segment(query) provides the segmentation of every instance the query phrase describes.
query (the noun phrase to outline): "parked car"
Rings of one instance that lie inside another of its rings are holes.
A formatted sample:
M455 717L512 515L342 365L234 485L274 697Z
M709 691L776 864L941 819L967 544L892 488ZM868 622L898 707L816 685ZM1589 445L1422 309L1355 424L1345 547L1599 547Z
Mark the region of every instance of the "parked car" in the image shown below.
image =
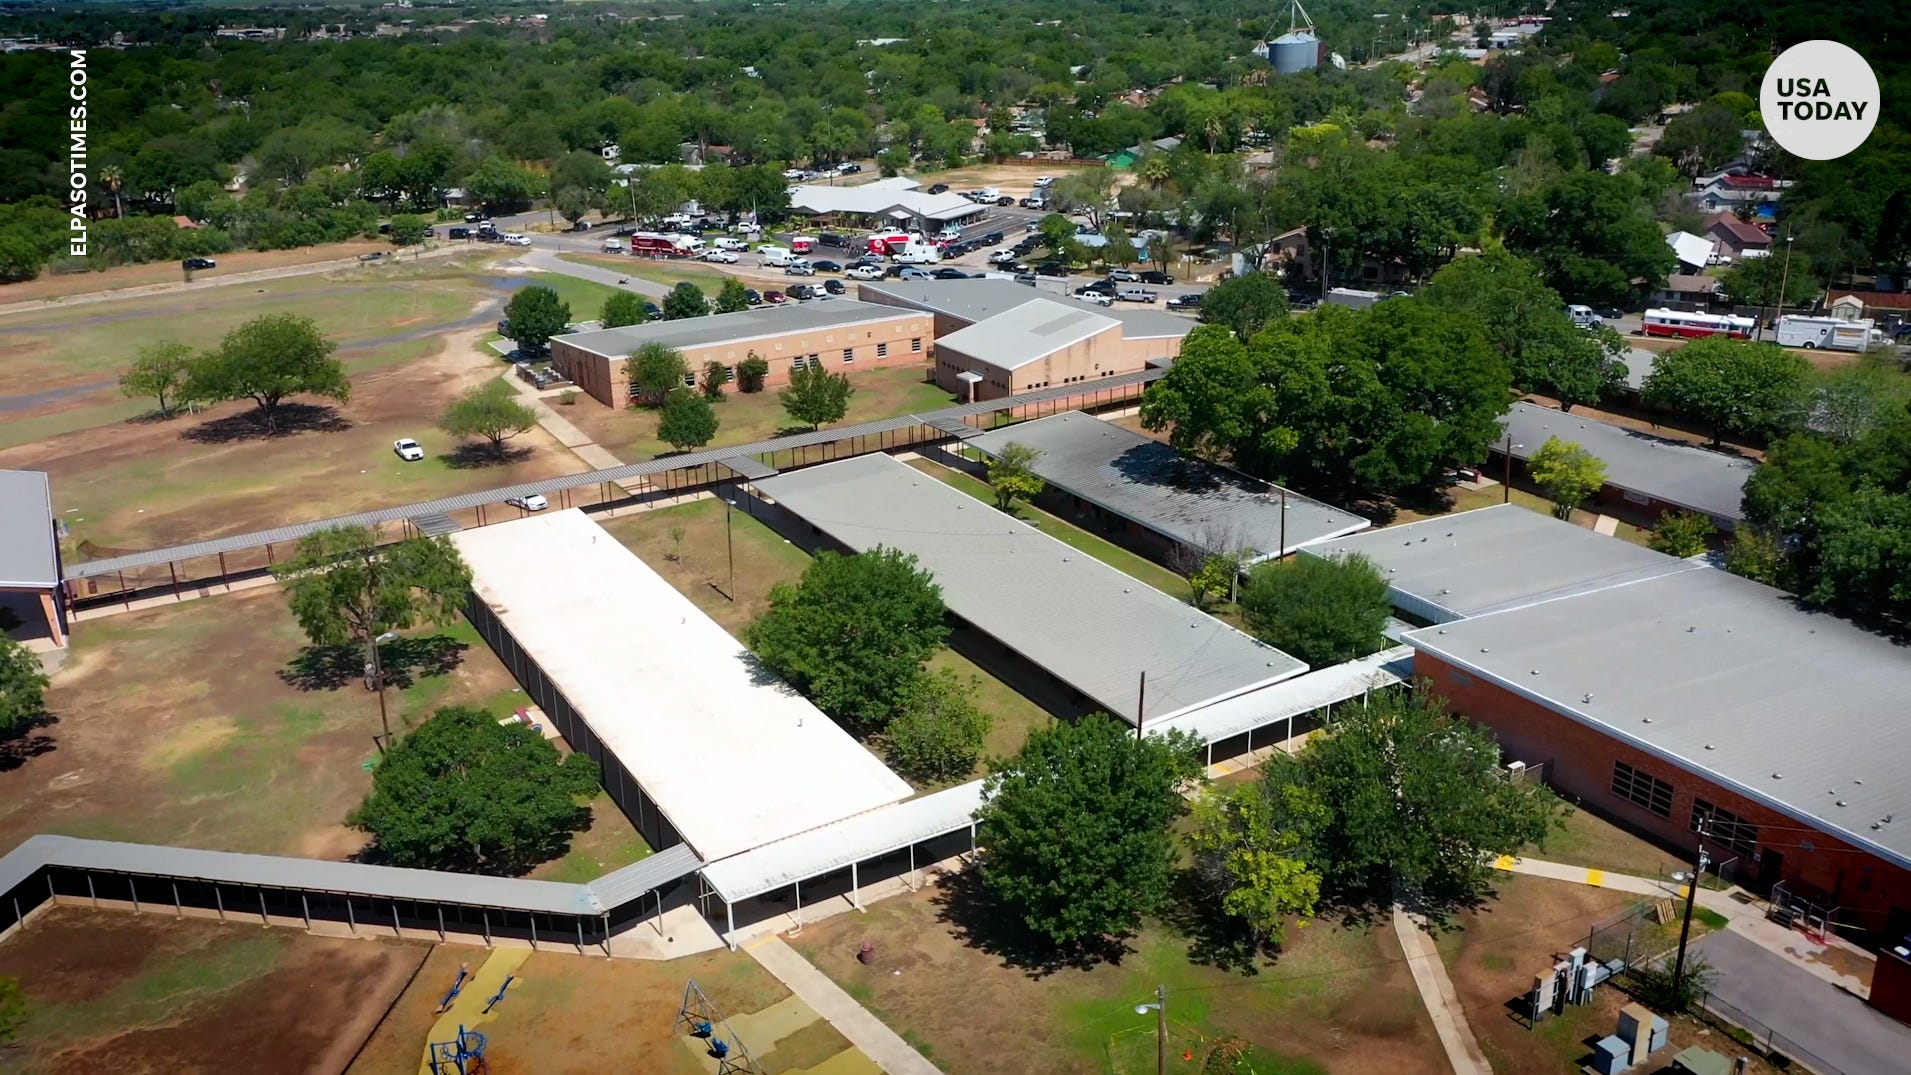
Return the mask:
M661 308L654 302L646 301L642 304L648 320L656 320L661 318L662 314Z
M841 263L831 260L818 260L810 263L812 269L817 272L832 273L841 273L845 268Z
M380 260L386 257L386 253L381 251L374 251L359 256L358 260L361 262L371 262Z
M985 246L995 246L1001 244L1005 239L1004 233L1000 231L994 231L983 235L979 242Z
M863 167L860 163L852 161L844 161L837 165L835 171L840 175L856 174L863 171Z
M404 461L422 461L425 455L421 445L416 440L409 438L400 438L393 443L395 453Z
M801 169L792 168L784 170L782 174L783 178L790 180L802 180L808 178L809 174Z
M1141 287L1124 287L1118 291L1116 297L1120 300L1126 302L1139 302L1153 304L1158 300L1158 293Z
M748 250L748 244L743 240L728 236L720 236L713 241L713 246L717 249L732 252L741 252Z
M1033 287L1037 282L1037 276L1031 272L1021 272L1014 275L1013 281Z
M847 291L846 286L841 279L831 278L824 281L822 286L825 293L832 295L845 295Z
M936 183L927 188L927 193L932 195L945 193L950 189L947 183Z
M1140 283L1152 285L1170 285L1175 282L1172 276L1165 272L1157 270L1150 270L1139 273Z
M213 259L202 257L189 257L182 260L182 267L187 270L196 270L211 269L216 267L216 263Z
M1107 295L1112 297L1117 291L1117 285L1110 280L1098 280L1076 288L1074 294L1081 295L1093 293Z
M1202 295L1198 293L1188 293L1171 298L1166 304L1166 309L1174 311L1198 311L1202 304Z
M1607 320L1616 320L1624 316L1624 311L1617 307L1608 306L1604 307L1594 306L1593 311L1601 318Z
M459 227L455 226L448 229L447 238L451 240L469 240L472 236L472 229L465 227Z
M1120 268L1113 268L1108 270L1106 275L1109 280L1120 283L1136 283L1140 282L1139 274L1131 270Z
M1067 265L1059 262L1046 262L1037 266L1035 272L1040 275L1054 277L1067 277L1071 271Z
M760 305L763 301L763 296L757 289L751 288L746 288L745 293L746 300L749 305Z
M900 266L897 276L903 280L932 280L936 278L929 271L910 265Z
M884 278L886 272L881 264L860 263L846 270L845 275L849 277L861 280L879 280Z
M1011 196L1005 195L1000 195L995 200L995 204L1000 207L1009 207L1016 204L1016 199Z
M763 297L764 302L771 305L784 304L787 300L785 294L780 291L772 289L764 292Z
M811 285L798 283L787 286L786 293L789 298L799 301L807 301L815 297L819 293Z
M957 279L970 279L970 274L959 269L945 266L932 271L931 275L935 278L944 280Z
M520 247L528 247L532 245L531 240L528 236L518 233L511 233L504 236L504 242L508 245Z
M848 241L845 236L836 233L822 232L817 239L818 245L841 249L847 249Z
M543 511L549 506L547 498L541 494L530 494L526 496L508 498L506 503L528 512Z
M793 261L784 268L785 275L800 276L814 276L816 271L811 264L805 261Z
M463 218L466 223L477 223L485 219L484 214L477 212L468 212L464 214Z
M1078 300L1101 306L1111 306L1114 300L1109 294L1098 291L1090 291L1083 289L1078 289L1076 296Z
M988 260L991 264L998 265L1007 265L1012 263L1017 259L1018 255L1012 250L1005 250L996 252L990 255Z
M717 263L738 263L739 255L734 251L718 248L713 248L700 255L702 261Z

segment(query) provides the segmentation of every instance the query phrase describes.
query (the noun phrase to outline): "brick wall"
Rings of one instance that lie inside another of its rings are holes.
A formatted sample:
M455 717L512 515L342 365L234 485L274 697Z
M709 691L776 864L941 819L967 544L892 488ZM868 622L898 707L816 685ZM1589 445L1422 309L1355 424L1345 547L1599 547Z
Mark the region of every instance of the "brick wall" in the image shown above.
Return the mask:
M1741 861L1741 877L1785 881L1802 895L1840 908L1835 921L1880 933L1911 923L1911 872L1779 812L1424 653L1415 654L1415 675L1429 680L1434 691L1448 700L1453 710L1493 729L1508 760L1545 765L1548 781L1565 796L1689 855L1697 846L1692 826L1694 799L1702 799L1758 827L1755 861ZM1615 762L1620 762L1673 786L1667 818L1612 793ZM1707 843L1716 862L1733 855L1711 839ZM1800 749L1809 748L1809 735L1801 735Z

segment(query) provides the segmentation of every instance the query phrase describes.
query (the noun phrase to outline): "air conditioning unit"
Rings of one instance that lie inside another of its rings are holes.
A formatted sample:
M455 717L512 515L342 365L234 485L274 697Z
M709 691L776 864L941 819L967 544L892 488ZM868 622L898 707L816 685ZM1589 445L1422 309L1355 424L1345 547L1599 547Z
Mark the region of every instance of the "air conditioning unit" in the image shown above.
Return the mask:
M1510 774L1517 775L1523 774L1527 768L1527 764L1522 761L1514 761L1507 764L1507 769Z

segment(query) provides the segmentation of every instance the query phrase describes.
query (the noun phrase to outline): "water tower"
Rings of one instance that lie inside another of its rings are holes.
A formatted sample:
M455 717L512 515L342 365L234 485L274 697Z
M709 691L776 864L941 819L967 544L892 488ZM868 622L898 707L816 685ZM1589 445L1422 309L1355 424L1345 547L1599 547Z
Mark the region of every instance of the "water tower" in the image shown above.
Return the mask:
M1289 31L1267 43L1268 59L1276 74L1290 74L1315 68L1319 64L1321 44L1310 18L1298 0L1291 0Z

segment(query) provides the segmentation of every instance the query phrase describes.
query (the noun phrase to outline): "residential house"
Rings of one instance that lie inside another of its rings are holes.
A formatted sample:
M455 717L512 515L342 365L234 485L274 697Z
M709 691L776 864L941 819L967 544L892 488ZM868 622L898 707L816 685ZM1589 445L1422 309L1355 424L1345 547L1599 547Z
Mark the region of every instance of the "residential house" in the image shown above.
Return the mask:
M1769 253L1772 241L1769 234L1754 224L1741 220L1733 212L1720 212L1708 219L1704 235L1715 241L1717 251L1737 259L1742 259L1750 252L1756 252L1755 256Z

